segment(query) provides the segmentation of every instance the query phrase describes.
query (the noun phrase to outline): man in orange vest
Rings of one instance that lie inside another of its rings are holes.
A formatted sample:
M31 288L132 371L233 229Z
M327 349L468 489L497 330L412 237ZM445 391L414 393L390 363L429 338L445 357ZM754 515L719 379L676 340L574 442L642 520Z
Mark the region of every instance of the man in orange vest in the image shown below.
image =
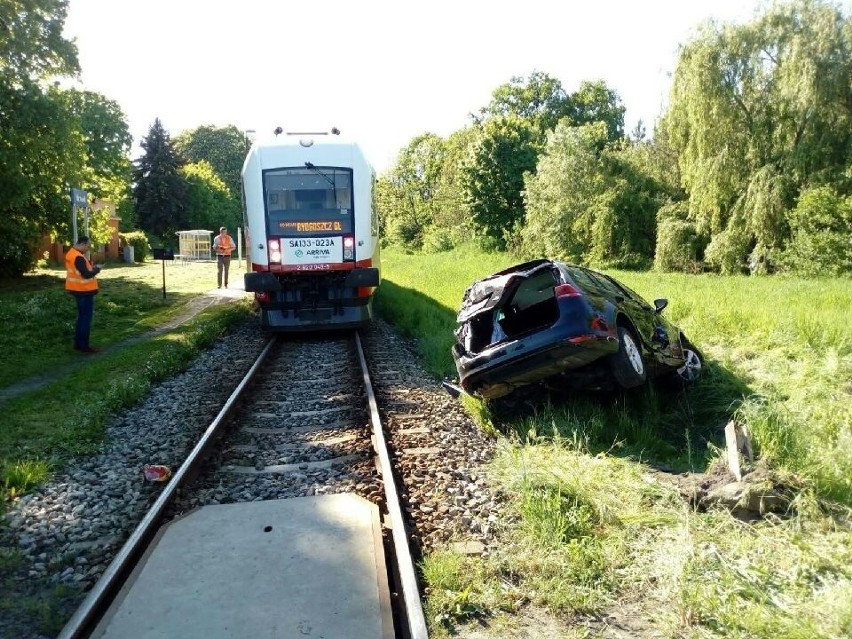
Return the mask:
M66 278L65 288L76 300L78 313L75 328L74 349L82 353L90 354L98 352L97 348L92 348L89 343L90 333L94 304L94 296L98 291L98 283L95 277L101 270L99 266L93 265L84 254L90 250L90 239L85 235L79 237L78 242L65 254Z
M228 277L231 254L235 248L235 244L224 226L220 228L220 233L213 239L213 246L214 250L217 255L217 288L221 288L223 281L223 271L224 273L224 286L228 288Z

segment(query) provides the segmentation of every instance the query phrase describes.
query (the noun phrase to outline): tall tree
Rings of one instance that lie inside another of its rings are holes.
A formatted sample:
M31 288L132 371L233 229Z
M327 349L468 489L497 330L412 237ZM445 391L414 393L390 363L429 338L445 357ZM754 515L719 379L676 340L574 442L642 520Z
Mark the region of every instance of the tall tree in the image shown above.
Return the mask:
M209 163L205 161L201 161L184 165L179 171L187 186L187 211L188 225L194 229L202 229L215 230L224 225L231 229L235 229L241 225L241 212L237 205L237 200L233 197L228 188Z
M400 152L395 165L388 173L387 178L391 191L388 195L387 203L394 203L386 213L386 227L390 239L409 248L421 248L426 228L433 223L436 210L436 192L444 155L444 142L437 134L425 133L414 138Z
M61 36L67 14L68 0L4 0L0 5L0 74L22 79L39 79L54 75L75 75L80 71L75 44Z
M149 130L148 134L140 143L145 153L138 159L134 177L135 185L133 191L136 214L141 228L145 231L161 237L165 241L170 243L174 241L174 234L179 230L187 229L189 220L187 213L187 189L185 181L179 172L180 165L168 134L158 117Z
M80 184L83 177L81 158L85 158L85 143L77 121L70 114L67 94L53 87L47 90L28 80L24 80L17 86L11 86L0 78L0 164L0 233L4 237L0 247L0 277L16 277L32 266L36 246L42 234L50 232L69 240L70 212L69 186Z
M244 133L235 126L231 125L225 127L201 126L194 129L182 132L173 139L174 148L182 162L187 163L207 162L228 188L230 194L237 202L241 192L241 169L247 153L247 140Z
M683 184L689 195L689 216L699 232L711 238L705 257L724 271L737 271L747 264L754 270L763 269L791 238L788 214L802 188L832 183L838 186L842 196L849 192L849 177L844 175L852 159L852 25L837 7L818 0L797 0L775 6L749 24L706 25L700 35L681 49L668 110L660 127L678 154Z
M516 116L529 122L542 135L555 127L556 123L563 117L571 114L572 110L571 103L559 80L543 72L533 71L527 78L520 76L513 76L509 82L498 87L493 91L491 102L480 110L479 117L474 119L480 122L491 117Z
M471 154L462 166L462 182L468 207L478 235L486 240L486 244L502 250L506 248L508 240L516 233L524 217L524 206L522 194L525 172L535 170L538 151L537 143L538 133L528 121L515 116L492 118L484 122L478 130L478 137L472 148Z
M69 209L68 186L77 183L81 175L79 157L84 156L83 140L77 121L69 112L67 96L55 87L46 88L41 82L47 75L76 74L79 69L75 45L61 36L67 9L67 0L20 0L0 2L0 150L0 234L3 238L0 248L0 277L16 277L31 267L37 243L42 233L67 231Z
M616 142L624 137L624 116L625 110L616 91L608 88L603 81L599 80L595 82L583 81L577 91L573 93L567 101L569 105L568 113L571 123L576 126L602 121L606 126L608 142Z
M545 254L575 262L628 267L646 266L652 258L655 238L655 213L668 196L665 186L657 181L648 167L650 163L647 146L623 141L618 145L608 145L609 133L605 122L599 121L578 127L572 126L565 118L549 137L547 146L540 156L536 174L528 174L525 181L527 205L526 223L522 232L524 252L530 256Z

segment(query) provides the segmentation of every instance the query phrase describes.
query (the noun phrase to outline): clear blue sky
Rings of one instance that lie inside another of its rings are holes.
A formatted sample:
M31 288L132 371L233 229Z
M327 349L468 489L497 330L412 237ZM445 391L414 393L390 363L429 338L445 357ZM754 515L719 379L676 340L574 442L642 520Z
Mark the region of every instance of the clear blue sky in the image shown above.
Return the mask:
M122 106L134 138L133 156L139 155L138 142L158 116L172 136L201 125L229 125L266 132L280 125L286 130L339 128L360 143L379 173L391 166L398 152L415 136L428 131L444 136L468 124L468 115L488 103L495 87L537 70L558 78L567 92L575 91L581 81L601 79L618 92L626 109L626 128L629 132L641 118L650 132L665 105L679 45L688 40L703 19L746 21L752 18L760 0L605 0L578 2L559 0L431 0L422 3L403 0L320 0L312 3L289 0L145 0L70 0L65 36L77 39L83 88L102 93Z

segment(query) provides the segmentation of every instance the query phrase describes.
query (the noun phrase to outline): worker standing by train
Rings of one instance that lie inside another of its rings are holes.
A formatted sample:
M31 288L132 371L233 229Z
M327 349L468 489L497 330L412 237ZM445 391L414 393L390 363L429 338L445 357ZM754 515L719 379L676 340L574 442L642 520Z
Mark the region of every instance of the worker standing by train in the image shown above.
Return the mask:
M228 277L231 255L235 247L233 240L227 231L227 227L220 227L220 233L214 237L213 244L213 248L217 256L217 288L221 288L223 283L223 272L224 274L224 286L228 288Z

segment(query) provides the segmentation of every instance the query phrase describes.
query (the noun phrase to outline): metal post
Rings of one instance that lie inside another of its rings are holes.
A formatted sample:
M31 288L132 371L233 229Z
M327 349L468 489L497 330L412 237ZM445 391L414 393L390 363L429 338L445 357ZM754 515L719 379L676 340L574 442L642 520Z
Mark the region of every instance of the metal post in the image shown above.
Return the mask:
M237 226L237 240L238 258L239 266L243 267L242 239L242 232L241 227Z
M163 298L165 301L166 297L166 289L165 268L165 259L161 260L162 264L163 282Z

